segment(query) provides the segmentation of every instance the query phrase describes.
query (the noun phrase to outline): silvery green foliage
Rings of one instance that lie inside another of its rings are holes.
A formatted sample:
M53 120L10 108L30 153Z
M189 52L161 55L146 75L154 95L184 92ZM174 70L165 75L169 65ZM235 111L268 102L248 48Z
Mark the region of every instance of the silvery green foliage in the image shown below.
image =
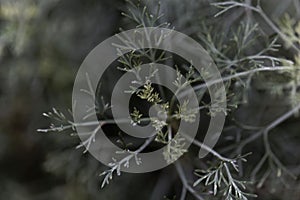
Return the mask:
M284 152L275 152L274 140L278 140L278 136L271 139L270 134L277 131L286 134L282 129L278 128L282 123L296 115L300 107L300 100L298 91L300 78L299 71L299 23L287 16L281 20L273 21L265 12L260 1L225 1L219 2L203 1L192 1L181 6L181 1L165 1L161 3L141 1L133 2L127 0L127 7L122 14L127 25L134 27L164 27L177 29L191 35L204 46L216 63L221 73L226 86L228 109L223 111L227 116L228 122L218 146L214 149L209 148L196 139L193 143L196 148L204 148L213 156L202 160L194 156L188 163L178 160L174 165L182 186L181 192L176 199L188 199L188 193L195 199L250 199L258 196L255 188L268 187L282 187L277 185L271 186L269 180L275 179L285 181L295 177L290 168L281 157ZM181 74L186 74L186 81L193 85L198 94L200 99L207 94L207 88L200 75L193 71L193 67L183 63L177 64L175 58L166 52L145 49L119 57L118 64L118 70L133 73L137 78L136 82L128 87L127 91L149 104L154 105L161 103L163 111L169 114L169 118L175 120L175 124L167 123L157 118L147 118L136 104L131 113L131 119L124 120L134 126L146 122L150 122L157 132L155 137L147 139L143 144L132 149L120 133L118 140L125 147L124 151L131 154L119 161L113 158L109 168L102 173L103 178L101 188L109 184L115 175L121 176L120 166L130 167L129 160L133 159L138 165L141 161L138 154L155 142L159 144L168 145L168 151L164 152L164 157L168 162L172 162L182 155L193 153L183 148L185 140L192 139L187 137L176 137L176 120L183 120L191 123L195 121L195 113L202 109L209 117L213 117L217 108L211 106L209 102L202 101L198 108L191 110L187 110L188 98L183 105L177 105L175 101L165 97L161 88L156 88L151 82L151 77L155 75L155 68L149 70L149 79L142 82L139 78L139 65L149 62L171 63L179 72L173 83L179 90L184 90L185 83L181 79ZM75 124L62 113L55 109L43 115L59 121L48 129L41 129L40 132L75 130L75 127L83 124ZM92 124L99 123L98 129L107 124L114 124L113 120L104 117L109 116L110 105L103 99L107 98L102 96L94 99L100 98L101 122L89 122ZM96 131L90 134L89 139L79 144L77 148L83 147L86 153L89 146L95 139ZM268 25L274 35L267 35L261 21ZM290 51L289 57L281 53L282 47ZM264 117L265 108L273 109L269 116ZM204 5L206 9L198 16L198 9ZM95 89L90 90L85 92L91 95L95 94ZM252 155L242 156L249 151L253 151ZM186 176L195 170L195 176ZM274 105L279 100L280 109ZM193 170L189 171L183 170L185 166ZM257 119L256 115L260 115L261 121ZM256 15L262 19L256 21ZM256 152L257 147L262 152ZM246 163L246 158L252 160ZM258 104L254 100L259 99Z

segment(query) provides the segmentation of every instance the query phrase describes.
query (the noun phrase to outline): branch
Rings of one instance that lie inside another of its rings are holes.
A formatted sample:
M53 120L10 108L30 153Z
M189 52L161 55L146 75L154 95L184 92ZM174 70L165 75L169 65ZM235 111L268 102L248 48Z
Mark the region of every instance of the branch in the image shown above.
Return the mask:
M175 164L176 169L180 178L184 188L185 188L185 190L189 191L196 199L200 200L204 200L204 198L202 197L188 184L187 179L185 175L179 160ZM186 196L181 195L181 200L184 200L184 197Z
M231 163L235 161L236 160L226 158L221 155L217 152L203 143L202 143L199 141L188 136L189 135L182 134L186 139L190 141L195 145L199 147L204 149L212 154L221 160L225 162L229 162Z
M198 85L195 86L191 89L183 91L179 96L180 98L185 96L189 94L191 91L192 90L196 90L194 91L200 90L218 83L223 83L221 82L229 81L236 78L241 77L247 76L257 72L268 71L274 71L295 70L295 67L291 66L280 66L276 67L266 67L256 68L248 71L242 72L237 73L226 77L208 82Z
M129 167L129 161L133 158L135 158L135 160L138 166L142 161L141 160L137 158L137 155L143 151L154 139L156 137L151 137L147 139L144 144L139 147L136 151L125 151L131 154L125 157L121 160L119 161L115 161L115 159L113 163L110 163L111 169L105 171L99 176L105 176L101 186L102 189L106 184L109 184L109 179L110 181L113 177L113 173L116 172L119 177L121 174L121 168L122 164L124 167Z
M284 41L289 42L288 36L285 35L272 21L265 13L264 11L259 4L255 7L244 3L241 3L233 1L228 1L226 2L215 3L211 4L213 5L222 9L222 10L215 15L215 17L217 17L234 8L239 7L243 7L253 11L259 14L271 28L274 32L275 31ZM294 44L292 42L291 47L298 53L300 53L300 49Z
M238 148L241 149L249 143L250 143L255 140L262 135L269 132L277 126L289 118L297 112L300 108L300 104L299 104L296 106L291 110L287 112L283 115L275 120L264 128L259 131L245 140L240 143ZM228 147L227 150L231 149L236 148L236 145L235 145Z

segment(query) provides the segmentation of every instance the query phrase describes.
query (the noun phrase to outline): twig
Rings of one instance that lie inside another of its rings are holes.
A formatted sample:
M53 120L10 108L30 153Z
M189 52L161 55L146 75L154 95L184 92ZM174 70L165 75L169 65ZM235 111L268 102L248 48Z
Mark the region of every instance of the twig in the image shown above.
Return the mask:
M200 200L204 200L205 199L198 194L197 193L188 183L185 175L179 160L175 164L176 169L180 178L184 188L192 194L196 199ZM181 200L183 200L185 199L182 199L182 195L181 198Z
M116 162L109 164L111 165L111 169L105 171L99 176L105 176L101 186L102 189L106 184L109 184L109 180L112 179L113 174L116 170L117 175L120 175L121 173L121 166L124 165L124 167L129 167L129 162L132 158L136 158L136 161L138 165L143 161L141 161L137 159L137 155L143 151L154 139L156 137L150 137L145 141L143 145L141 145L136 151L130 152L132 151L126 151L131 154L125 157L122 160L118 161L114 161Z
M215 84L225 82L236 78L250 75L257 72L268 71L274 71L295 70L295 67L289 66L279 66L277 67L266 67L256 68L248 71L242 72L237 73L223 78L207 82L203 84L197 85L195 86L191 89L190 90L186 90L181 93L180 93L179 97L182 97L188 95L191 91L193 88L194 91L200 90Z
M203 143L201 143L201 142L197 140L192 138L185 134L182 134L182 136L186 138L186 139L190 141L195 145L199 147L204 149L212 154L221 160L225 162L229 162L231 163L235 161L233 159L229 159L224 157L214 150Z
M269 132L277 126L289 118L297 112L300 108L300 104L299 104L296 106L291 110L287 112L286 113L275 120L267 126L259 131L248 138L242 141L238 146L238 148L242 149L245 146L258 138L262 135L267 132ZM235 145L232 146L227 148L230 149L234 148L237 146Z
M211 5L222 8L222 10L215 15L215 17L219 16L232 9L232 8L241 7L248 8L246 9L251 10L259 14L271 28L274 31L281 37L284 41L289 42L289 40L287 36L279 29L265 13L263 9L261 7L259 3L258 4L256 7L243 3L241 3L233 1L225 1L227 2L214 3ZM300 49L294 44L291 44L292 49L298 53L300 53Z

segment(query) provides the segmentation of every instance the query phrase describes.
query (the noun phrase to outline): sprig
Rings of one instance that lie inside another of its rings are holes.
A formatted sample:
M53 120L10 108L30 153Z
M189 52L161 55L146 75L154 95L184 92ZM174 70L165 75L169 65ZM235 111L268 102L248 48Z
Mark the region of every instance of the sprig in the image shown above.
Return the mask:
M199 112L199 109L197 108L190 108L189 104L189 100L184 100L183 104L181 105L177 105L178 109L179 110L175 111L174 117L177 119L180 119L186 122L192 123L195 122L197 113Z
M194 182L193 186L195 187L201 183L202 183L206 186L212 186L212 193L215 197L219 192L223 196L224 196L226 200L242 199L246 200L249 197L256 197L256 195L242 191L246 189L245 182L234 179L232 173L229 168L230 165L237 173L239 171L236 163L237 159L241 159L242 161L246 161L244 157L246 156L240 156L242 157L238 157L235 161L231 162L227 162L221 161L220 164L215 167L212 167L207 170L195 170L195 172L196 176L200 177L199 179Z
M155 92L154 93L154 89L150 81L147 81L144 85L142 89L138 92L137 96L141 98L142 99L146 100L151 103L157 104L161 102L163 100L159 97L159 93Z

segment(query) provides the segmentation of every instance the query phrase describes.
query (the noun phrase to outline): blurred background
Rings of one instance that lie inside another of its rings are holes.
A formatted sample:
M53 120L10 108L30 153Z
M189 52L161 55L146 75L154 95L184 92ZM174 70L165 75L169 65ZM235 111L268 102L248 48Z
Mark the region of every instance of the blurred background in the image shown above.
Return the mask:
M0 199L17 200L60 199L111 199L95 193L100 193L99 178L96 170L100 170L101 164L93 160L89 161L88 154L81 161L82 150L75 150L74 145L80 141L67 135L45 134L37 133L36 129L49 126L49 121L42 117L42 113L47 111L54 107L58 107L65 111L71 106L71 96L73 83L77 70L84 58L97 44L118 31L120 16L120 9L124 2L112 0L107 1L89 0L9 0L0 0L0 7L0 127ZM86 172L77 170L86 166L91 167ZM93 193L87 189L93 182Z
M132 28L121 14L126 4L123 0L0 0L0 200L82 200L89 199L93 200L154 199L165 198L173 199L173 194L180 192L180 184L172 166L157 172L138 175L125 173L114 179L113 183L101 190L100 187L102 178L97 176L106 168L88 154L82 154L82 149L76 150L75 146L79 143L79 139L68 134L46 133L37 133L37 129L47 127L50 122L41 115L55 107L65 112L71 105L71 96L73 84L78 68L85 57L96 45L110 36L118 32L121 26L125 29ZM162 11L165 15L167 21L172 23L176 30L192 35L194 34L193 23L199 23L199 16L212 16L216 11L208 6L209 0L196 1L192 0L165 0L162 4ZM263 5L268 15L274 19L279 18L288 12L293 19L299 17L293 0L264 0ZM300 184L295 182L292 190L276 190L274 194L263 189L261 199L300 199ZM282 129L288 132L300 132L299 120L291 120ZM296 149L288 149L291 160L299 161L299 142L294 141L294 146L298 146ZM274 33L267 27L264 31L270 36ZM230 20L238 20L238 18L223 19L231 26ZM289 53L282 51L288 57Z

